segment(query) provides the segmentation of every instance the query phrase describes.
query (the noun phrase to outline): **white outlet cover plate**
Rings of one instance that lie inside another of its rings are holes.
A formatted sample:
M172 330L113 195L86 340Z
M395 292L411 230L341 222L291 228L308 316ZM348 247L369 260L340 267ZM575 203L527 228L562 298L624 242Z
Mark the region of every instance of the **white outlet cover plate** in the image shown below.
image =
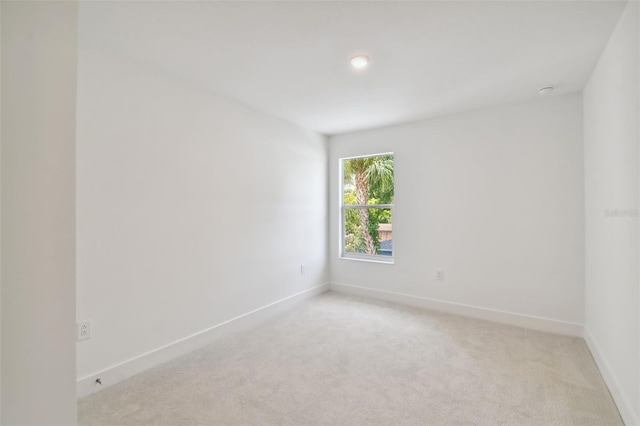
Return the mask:
M77 339L78 341L85 340L91 338L91 320L86 320L88 321L84 321L77 323Z

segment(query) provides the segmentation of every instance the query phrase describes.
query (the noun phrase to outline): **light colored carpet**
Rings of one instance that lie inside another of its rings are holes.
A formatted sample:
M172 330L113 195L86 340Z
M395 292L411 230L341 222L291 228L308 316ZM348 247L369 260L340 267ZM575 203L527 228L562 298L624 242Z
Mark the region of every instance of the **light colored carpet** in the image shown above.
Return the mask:
M467 425L618 425L623 423L583 340L422 310L329 292L296 305L293 309L253 329L221 339L207 347L150 370L81 400L79 404L80 425Z

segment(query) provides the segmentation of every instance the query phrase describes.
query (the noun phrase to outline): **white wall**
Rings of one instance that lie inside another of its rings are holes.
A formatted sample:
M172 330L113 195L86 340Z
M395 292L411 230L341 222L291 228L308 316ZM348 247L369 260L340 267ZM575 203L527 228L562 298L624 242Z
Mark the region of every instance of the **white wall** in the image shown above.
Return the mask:
M327 138L177 80L150 66L137 65L82 44L83 31L92 31L81 24L78 87L77 198L77 319L92 319L94 338L78 343L78 375L81 379L253 310L328 281L327 248ZM300 263L306 264L306 274L300 275Z
M2 2L2 153L1 157L2 233L2 322L2 366L2 425L70 425L76 423L75 374L75 247L74 203L75 191L74 170L77 18L77 4L73 2Z
M586 300L585 337L627 424L640 424L640 358L639 339L640 331L638 258L639 229L637 212L639 207L639 133L638 129L639 83L638 3L630 1L584 91L586 266ZM620 210L619 216L606 217L605 210Z
M2 324L1 320L2 318L2 301L1 297L2 289L2 259L1 248L2 244L0 243L0 424L2 417L2 383L1 379L2 373ZM2 95L2 85L1 83L2 79L1 75L2 65L2 53L1 55L2 47L2 2L0 2L0 117L2 117L2 101L1 103ZM2 228L1 224L2 210L2 189L1 179L2 173L2 163L1 159L2 145L2 131L1 118L0 120L0 242L2 241Z
M1 159L2 145L2 123L0 118L0 424L2 420L2 383L1 379L2 373L2 321L1 323L2 315L2 301L1 297L2 289L2 243L1 245L2 237L2 194L2 163ZM2 46L2 2L0 2L0 117L2 117L2 83L1 85L2 77Z
M431 120L338 136L330 137L330 253L332 288L353 292L354 286L394 293L358 292L410 303L539 328L580 334L583 317L583 169L581 96L574 94L528 103L464 113ZM389 151L395 152L396 189L394 217L395 265L369 263L338 259L338 158ZM445 269L445 282L435 281L434 270Z

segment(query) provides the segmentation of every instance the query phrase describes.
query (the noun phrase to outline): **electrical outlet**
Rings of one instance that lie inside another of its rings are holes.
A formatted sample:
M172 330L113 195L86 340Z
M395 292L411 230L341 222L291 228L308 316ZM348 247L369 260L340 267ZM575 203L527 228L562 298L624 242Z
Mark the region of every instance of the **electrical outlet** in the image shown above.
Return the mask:
M436 280L440 281L444 281L444 271L440 269L439 269L437 270L436 271Z
M305 274L305 266L306 265L302 264L300 266L300 274Z
M91 338L91 320L81 322L77 323L77 339L78 341L85 340Z

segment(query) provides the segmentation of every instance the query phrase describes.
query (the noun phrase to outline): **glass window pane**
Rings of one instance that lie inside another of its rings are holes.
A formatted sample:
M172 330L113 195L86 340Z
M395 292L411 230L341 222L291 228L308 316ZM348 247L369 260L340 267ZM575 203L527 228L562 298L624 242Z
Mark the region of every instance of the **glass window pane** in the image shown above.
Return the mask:
M345 207L344 236L344 253L350 253L391 256L393 255L393 249L392 209L387 208L383 209L379 208L353 208Z
M366 204L393 204L394 190L394 159L393 155L382 155L377 156L349 159L343 160L343 201L344 205Z

